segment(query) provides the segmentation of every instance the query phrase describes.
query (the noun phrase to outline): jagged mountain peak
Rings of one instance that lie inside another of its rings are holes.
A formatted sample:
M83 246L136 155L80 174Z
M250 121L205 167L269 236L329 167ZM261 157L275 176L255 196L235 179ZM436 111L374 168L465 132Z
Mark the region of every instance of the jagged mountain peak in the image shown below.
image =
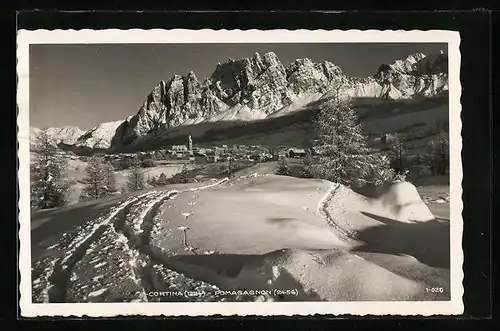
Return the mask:
M212 73L207 78L199 79L193 70L183 76L176 73L169 79L160 81L145 99L137 114L119 123L110 142L113 146L117 147L129 144L144 136L156 133L160 130L207 121L241 120L246 121L284 114L296 108L294 104L301 105L308 100L312 102L340 83L345 94L352 97L386 98L390 99L411 98L416 95L431 96L447 90L447 55L443 53L431 56L421 53L415 53L389 64L381 64L374 75L364 78L348 77L340 67L328 61L316 62L309 58L296 59L285 67L274 52L267 52L262 54L257 52L248 57L237 59L230 58L226 61L217 63ZM100 130L110 132L114 130ZM87 136L92 137L93 133Z
M379 75L381 72L385 73L393 71L398 73L418 75L427 75L432 74L447 73L447 67L448 55L441 50L440 53L430 54L418 53L410 54L403 60L396 60L391 64L381 64L375 76Z

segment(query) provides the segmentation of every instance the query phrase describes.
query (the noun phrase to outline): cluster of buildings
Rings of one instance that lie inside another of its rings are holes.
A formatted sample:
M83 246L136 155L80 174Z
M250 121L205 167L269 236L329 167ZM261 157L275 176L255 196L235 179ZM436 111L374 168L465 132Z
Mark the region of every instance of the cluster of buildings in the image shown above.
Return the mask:
M167 148L151 151L134 153L108 154L104 156L107 160L127 159L131 159L139 156L140 159L144 159L151 158L158 161L165 160L182 160L200 163L211 163L222 162L230 160L237 161L250 161L265 162L273 160L277 160L282 157L293 158L303 158L309 153L318 154L318 150L308 150L301 148L284 146L272 147L268 147L257 145L249 145L237 144L230 146L224 144L219 146L215 146L208 148L198 147L194 147L190 134L187 140L187 144L173 145Z
M300 148L283 146L272 148L256 145L247 145L237 144L230 146L226 145L214 146L210 148L197 147L193 147L192 143L187 145L173 145L165 152L174 159L194 160L197 163L207 162L212 163L228 161L230 158L234 161L254 161L263 162L280 159L280 157L295 158L302 158L306 156L308 152L304 149Z

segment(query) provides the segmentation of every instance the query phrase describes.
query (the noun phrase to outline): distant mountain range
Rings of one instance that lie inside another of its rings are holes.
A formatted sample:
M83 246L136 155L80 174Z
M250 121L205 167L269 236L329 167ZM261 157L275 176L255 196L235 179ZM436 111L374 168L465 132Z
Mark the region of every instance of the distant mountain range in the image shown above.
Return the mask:
M129 146L145 137L149 137L173 128L209 122L236 121L251 121L283 116L305 108L311 104L320 101L337 89L342 93L353 98L406 99L437 96L448 91L448 57L444 53L429 55L420 53L409 55L406 59L380 65L373 76L365 78L349 77L337 66L330 62L315 63L308 58L298 59L285 67L274 53L270 52L262 55L257 53L251 57L235 61L231 59L224 63L218 63L211 76L200 81L192 71L185 76L175 75L168 80L160 82L145 99L137 114L120 121L103 123L85 132L76 127L52 128L46 129L56 142L81 148L105 150ZM32 132L37 132L38 128L32 128Z
M80 137L87 132L82 130L77 127L71 126L66 126L59 128L49 128L43 129L53 141L55 145L62 143L64 144L71 145L75 144ZM30 141L33 142L38 134L43 130L35 127L30 127Z

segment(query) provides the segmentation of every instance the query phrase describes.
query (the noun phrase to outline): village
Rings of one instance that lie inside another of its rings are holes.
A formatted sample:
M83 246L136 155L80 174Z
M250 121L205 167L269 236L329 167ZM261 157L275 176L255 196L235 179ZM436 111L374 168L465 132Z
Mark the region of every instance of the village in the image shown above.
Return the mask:
M266 162L278 160L283 157L290 158L304 158L309 152L313 155L318 154L317 150L313 148L307 150L302 148L285 146L271 147L256 145L248 145L237 144L230 146L223 144L219 146L214 146L210 148L206 148L194 146L190 134L187 140L187 144L179 145L174 145L152 151L143 151L136 153L104 154L103 156L106 160L111 162L120 160L133 159L137 157L142 161L147 160L152 160L155 164L176 163L191 163L200 164L226 162L230 160L235 161Z
M233 144L233 145L224 144L208 147L196 146L193 142L191 135L187 135L186 144L174 145L168 145L158 149L147 151L140 151L133 153L105 153L96 155L105 159L105 162L111 164L116 171L129 169L136 160L139 160L141 168L144 168L181 165L200 166L211 164L217 165L230 163L252 164L278 161L284 158L289 159L294 163L300 163L307 158L319 156L323 154L323 149L319 146L314 146L307 148L281 145L277 146ZM368 138L370 148L372 152L385 152L390 151L394 143L394 138L392 134L385 134ZM57 151L63 157L84 162L88 161L88 156L77 156L70 152ZM314 145L318 141L310 141Z

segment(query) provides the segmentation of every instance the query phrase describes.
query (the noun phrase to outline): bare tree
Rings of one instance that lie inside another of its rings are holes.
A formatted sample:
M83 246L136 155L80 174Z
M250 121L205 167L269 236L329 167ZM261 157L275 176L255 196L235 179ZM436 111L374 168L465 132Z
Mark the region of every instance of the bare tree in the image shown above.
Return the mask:
M145 187L145 179L140 166L139 160L136 158L133 163L132 168L131 166L130 171L127 182L127 186L128 190L132 192L133 191L143 190Z
M393 157L395 164L394 168L399 174L404 173L405 169L404 168L404 159L406 154L406 150L403 137L399 134L397 133L393 135L391 150L393 155Z
M105 188L106 190L108 195L110 195L118 191L116 180L116 177L114 172L114 168L109 164L105 164L103 168L104 176L105 182L104 180Z
M104 164L102 157L94 155L90 159L86 169L86 176L84 180L86 184L79 199L83 201L94 199L98 199L112 195L113 193L117 191L116 184L116 180L113 169L110 165Z
M441 131L436 138L430 141L428 145L429 163L434 174L442 175L446 175L447 171L449 171L449 137L447 133L443 131Z
M278 161L277 165L276 174L278 175L282 175L289 176L290 174L290 170L288 164L287 158L284 156L282 156Z

